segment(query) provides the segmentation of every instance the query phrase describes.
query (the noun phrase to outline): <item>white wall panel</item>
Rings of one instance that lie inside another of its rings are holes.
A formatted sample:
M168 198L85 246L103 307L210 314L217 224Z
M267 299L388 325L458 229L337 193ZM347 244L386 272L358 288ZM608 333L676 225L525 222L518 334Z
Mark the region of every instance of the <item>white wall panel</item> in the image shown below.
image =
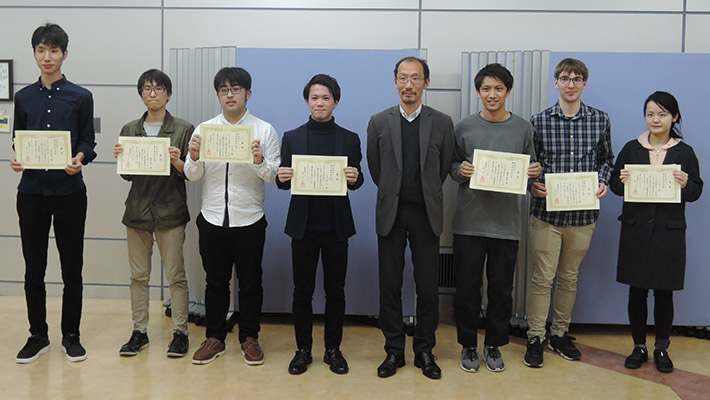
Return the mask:
M546 10L587 11L591 10L598 11L683 11L683 0L598 0L594 1L578 0L503 0L492 1L488 0L422 0L422 6L423 10L432 9L484 10Z
M630 19L628 15L616 14L510 13L488 13L424 12L422 19L422 47L427 49L431 70L431 88L460 88L461 51L517 50L534 48L556 51L680 52L681 42L681 15L635 15ZM504 21L505 29L494 35L486 27L497 21Z
M431 107L452 117L454 124L461 119L460 104L460 92L456 91L436 91L428 90L427 93L426 104Z
M120 223L124 210L124 204L129 188L129 183L116 174L116 164L93 163L86 166L83 172L85 182L87 187L88 207L85 236L93 238L110 238L125 239L125 227Z
M223 7L236 8L240 7L249 8L295 8L299 9L308 8L320 8L337 9L341 8L352 9L383 9L400 8L418 9L419 5L419 0L302 0L298 1L286 0L165 0L165 8L178 7L195 7L200 8Z
M113 148L118 138L121 129L125 124L142 116L146 109L137 92L135 84L143 70L136 73L131 86L120 87L86 86L86 88L92 92L94 100L94 117L101 117L101 132L95 134L97 145L95 149L97 153L96 161L115 162L113 154ZM144 70L151 68L159 68L159 64L155 65L146 65ZM167 107L170 108L170 102ZM115 167L113 172L115 176Z
M222 10L218 12L205 10L166 10L165 37L165 59L169 61L169 49L174 48L189 48L223 46L262 48L313 48L336 49L413 49L418 47L418 13L406 12L287 11ZM237 21L237 25L227 25L223 21ZM196 29L207 25L210 29ZM215 23L216 15L221 23ZM289 66L284 66L285 74Z
M693 53L710 53L710 41L708 41L708 37L710 37L710 15L688 15L686 21L686 52Z
M705 12L710 11L710 3L706 0L686 0L686 7L687 11L698 11Z
M110 84L123 83L133 84L141 72L151 66L160 66L161 11L157 10L133 9L61 9L20 8L16 9L0 9L4 17L0 26L0 38L13 38L13 40L4 40L0 58L14 58L15 83L27 83L36 81L40 75L32 54L31 39L33 31L39 26L49 21L59 24L69 34L68 57L62 68L68 79L76 83Z
M9 166L9 161L0 162L0 179L3 189L0 193L0 221L3 221L0 225L0 235L19 235L18 219L16 209L16 203L17 187L20 180L21 174L13 171ZM10 148L9 138L8 141L2 140L1 147L5 147ZM7 138L8 134L0 137L1 138ZM0 276L0 280L4 279Z
M70 0L72 1L64 0L0 0L0 6L10 6L25 7L29 6L54 7L71 7L75 8L82 7L161 7L161 0Z

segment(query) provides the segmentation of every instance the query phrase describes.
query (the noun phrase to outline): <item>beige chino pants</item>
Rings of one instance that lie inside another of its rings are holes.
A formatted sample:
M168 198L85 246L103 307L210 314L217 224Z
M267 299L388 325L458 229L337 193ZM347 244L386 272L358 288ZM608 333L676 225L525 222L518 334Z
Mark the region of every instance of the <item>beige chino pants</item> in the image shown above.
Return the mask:
M157 243L170 289L172 319L175 325L174 331L188 334L188 308L189 294L184 266L183 245L185 238L185 224L174 228L152 232L133 229L127 227L127 237L129 264L131 273L130 288L132 315L134 330L146 333L149 317L149 280L151 272L151 261L154 237Z
M550 306L551 292L554 279L557 275L553 307L553 318L550 330L551 335L562 336L568 331L577 292L577 283L579 267L587 253L595 227L595 223L586 226L564 227L557 227L531 216L530 227L532 235L533 257L533 267L531 283L527 303L527 315L529 328L527 335L529 339L537 336L543 341L545 337L545 327Z

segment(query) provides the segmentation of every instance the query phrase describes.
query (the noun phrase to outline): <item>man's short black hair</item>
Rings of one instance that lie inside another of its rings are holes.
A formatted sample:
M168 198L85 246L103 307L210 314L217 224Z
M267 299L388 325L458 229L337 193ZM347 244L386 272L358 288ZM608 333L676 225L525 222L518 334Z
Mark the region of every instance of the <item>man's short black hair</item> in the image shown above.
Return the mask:
M491 63L482 68L476 75L474 79L474 83L476 91L479 92L483 80L487 77L491 77L496 79L502 82L508 91L512 90L514 81L514 79L512 75L508 69L502 65L498 63Z
M63 53L67 51L68 43L68 36L64 30L58 25L47 22L46 24L39 27L33 33L31 41L33 50L39 45L42 44L49 46L56 46L60 48Z
M219 92L219 88L228 84L233 87L236 86L240 86L247 90L251 89L252 80L250 74L244 69L240 67L224 67L215 75L214 82L214 87L216 92Z
M168 75L161 71L157 69L149 69L142 74L139 78L137 84L137 88L139 96L142 95L142 89L146 84L150 85L154 82L159 86L165 87L167 94L170 95L172 94L172 84L170 79Z
M398 76L398 68L402 62L418 62L422 65L424 74L424 79L427 80L429 79L430 73L428 65L426 61L417 57L409 56L410 57L405 57L401 59L397 62L394 71L395 80Z
M317 74L311 78L304 88L303 93L303 98L307 101L309 96L311 87L316 84L324 86L328 88L335 102L339 102L341 94L340 87L336 79L326 74Z

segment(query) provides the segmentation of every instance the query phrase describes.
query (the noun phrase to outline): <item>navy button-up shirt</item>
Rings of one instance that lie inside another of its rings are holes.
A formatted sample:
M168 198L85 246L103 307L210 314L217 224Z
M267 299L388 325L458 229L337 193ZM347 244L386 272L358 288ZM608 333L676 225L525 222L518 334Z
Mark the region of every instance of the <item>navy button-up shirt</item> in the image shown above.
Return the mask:
M80 151L84 154L83 165L87 164L96 158L95 147L95 134L93 124L93 98L91 92L70 82L63 76L61 79L53 83L50 88L43 87L41 80L20 90L15 96L14 123L14 130L54 130L71 132L72 158ZM24 170L18 189L21 193L47 196L68 195L81 191L85 187L81 172L71 176L63 170Z

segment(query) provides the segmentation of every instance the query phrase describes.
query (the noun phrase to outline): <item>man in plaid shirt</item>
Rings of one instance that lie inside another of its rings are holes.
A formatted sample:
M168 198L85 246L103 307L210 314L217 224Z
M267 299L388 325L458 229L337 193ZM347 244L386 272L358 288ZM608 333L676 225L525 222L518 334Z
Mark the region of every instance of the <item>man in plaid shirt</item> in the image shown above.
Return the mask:
M586 255L599 214L598 210L551 212L546 211L546 190L544 176L549 173L585 172L598 171L599 186L596 195L600 200L608 193L607 186L613 166L613 155L611 143L609 118L606 113L581 103L581 93L587 87L588 70L584 63L576 59L566 58L556 66L554 86L559 92L559 102L530 119L534 129L535 152L543 168L539 181L532 185L531 222L533 254L533 271L527 307L529 329L527 333L528 340L524 363L530 367L542 367L546 325L553 281L557 277L554 300L554 312L548 347L568 360L580 360L581 354L571 341L575 339L567 334L575 301L579 266Z

